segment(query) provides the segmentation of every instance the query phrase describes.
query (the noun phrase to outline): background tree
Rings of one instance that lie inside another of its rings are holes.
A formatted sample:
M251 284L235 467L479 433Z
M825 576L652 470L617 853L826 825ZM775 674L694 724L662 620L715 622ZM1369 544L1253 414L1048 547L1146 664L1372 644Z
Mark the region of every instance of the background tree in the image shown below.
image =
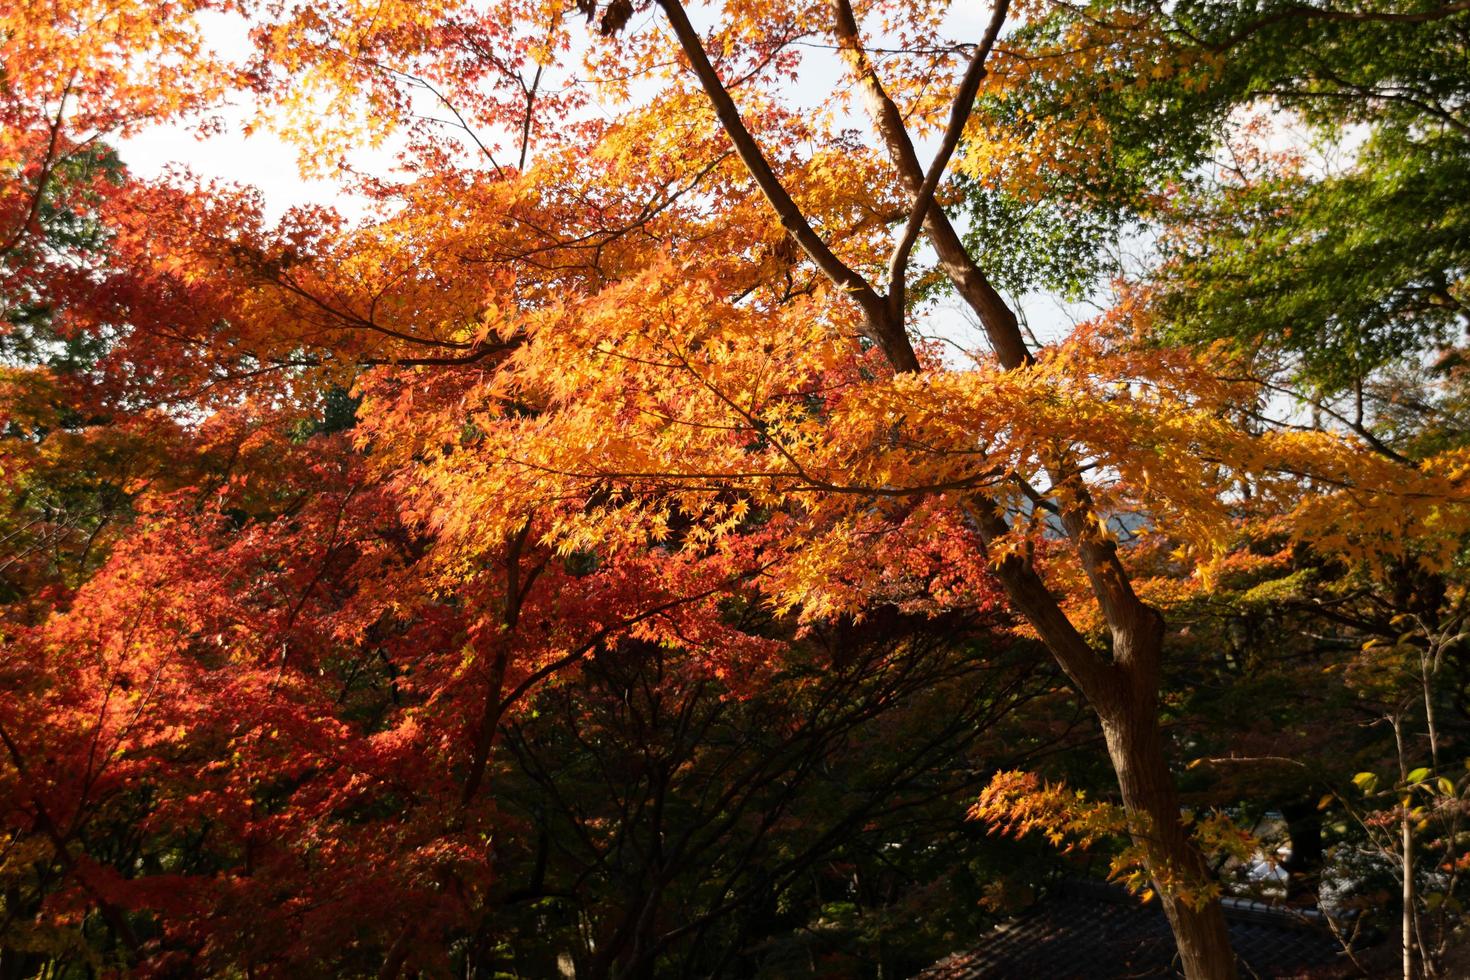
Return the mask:
M537 830L525 835L496 937L518 951L545 946L544 972L557 952L576 960L578 976L806 975L813 960L844 954L853 958L843 972L917 969L946 952L930 933L948 923L975 928L984 879L976 880L967 860L989 871L1005 850L953 818L995 755L1017 760L1069 740L1065 728L1047 743L1006 746L1002 732L1021 735L1017 708L1047 699L1056 682L1021 650L998 656L976 649L954 632L959 622L907 621L891 613L811 644L750 696L733 700L671 650L620 648L596 659L575 685L557 685L537 700L538 713L513 725L506 740L520 773L501 778L504 802ZM956 687L966 692L964 712L935 711L956 701Z

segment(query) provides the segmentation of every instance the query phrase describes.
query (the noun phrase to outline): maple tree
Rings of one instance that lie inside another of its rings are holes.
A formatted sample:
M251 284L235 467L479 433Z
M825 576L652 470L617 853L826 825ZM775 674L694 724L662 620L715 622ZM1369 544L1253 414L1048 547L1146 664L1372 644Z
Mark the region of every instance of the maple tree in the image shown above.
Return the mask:
M1424 102L1454 130L1459 96L1435 60L1407 92L1402 56L1361 77L1316 70L1390 38L1431 36L1452 59L1463 8L1226 10L1221 6L999 4L969 26L944 4L730 3L713 12L655 3L149 3L70 0L3 11L0 257L7 272L6 530L27 560L6 578L4 742L6 955L131 969L402 974L446 970L453 936L488 970L510 834L495 789L507 751L533 761L531 710L597 711L596 671L577 689L580 667L670 656L731 698L769 690L823 628L895 609L910 617L978 616L1047 651L1099 720L1120 797L1108 827L1132 838L1124 862L1160 897L1191 978L1235 975L1215 880L1194 831L1226 837L1209 819L1185 825L1160 709L1173 678L1165 615L1188 617L1233 573L1268 576L1292 550L1379 593L1410 570L1453 580L1466 532L1465 444L1444 426L1400 417L1401 441L1361 412L1338 425L1299 426L1265 418L1269 390L1307 378L1320 413L1444 331L1464 302L1457 213L1436 232L1437 248L1381 251L1372 275L1343 283L1364 249L1331 247L1345 206L1381 215L1380 240L1423 210L1395 175L1452 187L1464 161L1381 107ZM202 119L235 93L249 93L256 115L368 202L361 221L307 206L270 221L257 193L179 174L148 182L127 175L103 144L151 122ZM1313 117L1330 125L1387 119L1362 156L1375 170L1324 182L1222 126L1263 94L1350 108ZM1054 345L1035 345L1003 291L1043 283L1078 290L1107 265L1096 246L1123 221L1154 228L1165 254L1098 318ZM1000 776L975 811L1003 827L1058 827L1075 794L1024 777ZM656 922L623 919L593 972L651 971L660 951ZM987 344L958 356L916 339L947 292L974 314ZM1191 178L1222 145L1257 153L1263 169L1206 189ZM209 52L209 17L244 28L251 48L238 63ZM364 176L344 156L359 143L396 146L400 170ZM1437 607L1412 649L1458 650L1454 619ZM816 109L795 83L824 52L836 83ZM984 698L959 692L953 716L980 725ZM1273 241L1252 232L1259 214L1289 214ZM1295 281L1266 266L1285 252Z

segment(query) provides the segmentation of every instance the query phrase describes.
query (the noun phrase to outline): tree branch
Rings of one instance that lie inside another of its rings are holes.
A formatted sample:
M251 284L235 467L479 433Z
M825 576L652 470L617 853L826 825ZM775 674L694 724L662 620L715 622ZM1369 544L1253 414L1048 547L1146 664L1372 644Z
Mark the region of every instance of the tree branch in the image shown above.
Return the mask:
M1009 9L1009 0L998 0L986 31L970 62L953 101L947 126L940 145L914 201L906 225L893 253L889 266L888 300L895 316L902 316L906 290L906 267L911 250L930 211L940 182L949 161L962 135L981 81L986 73L985 62L996 41Z
M930 205L923 218L924 228L939 257L940 264L962 298L975 311L1002 366L1012 368L1031 362L1032 358L1021 334L1017 317L972 258L942 208ZM927 178L898 107L885 90L862 43L850 0L832 0L835 37L849 58L854 79L865 94L873 121L896 169L917 198ZM971 106L968 102L959 109L968 116Z
M902 326L892 322L888 305L865 278L841 261L815 231L783 185L743 121L737 108L705 52L702 41L690 22L679 0L656 0L666 15L680 46L708 97L724 130L734 145L737 153L788 233L826 276L855 300L864 311L868 337L888 351L895 347L896 334L902 334ZM893 366L900 371L917 369L917 360L910 347L906 355L899 351L899 363Z

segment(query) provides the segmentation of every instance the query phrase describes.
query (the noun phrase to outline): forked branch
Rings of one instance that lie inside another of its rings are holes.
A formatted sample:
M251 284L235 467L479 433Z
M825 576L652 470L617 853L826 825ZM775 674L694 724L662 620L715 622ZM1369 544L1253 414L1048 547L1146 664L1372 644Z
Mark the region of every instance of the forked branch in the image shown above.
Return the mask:
M890 260L889 269L888 299L896 314L901 317L905 303L907 262L913 246L932 207L938 186L972 112L973 104L986 71L986 61L996 42L1009 10L1009 0L998 0L986 31L970 62L951 106L948 122L940 145L912 205L907 222Z
M902 330L902 322L894 323L888 303L865 278L838 258L812 227L771 166L764 153L745 124L729 92L708 57L701 38L690 22L680 0L658 0L684 53L741 160L776 213L783 227L824 274L857 302L865 314L867 335L887 352L898 355L897 371L917 370L917 361L908 345L895 343Z

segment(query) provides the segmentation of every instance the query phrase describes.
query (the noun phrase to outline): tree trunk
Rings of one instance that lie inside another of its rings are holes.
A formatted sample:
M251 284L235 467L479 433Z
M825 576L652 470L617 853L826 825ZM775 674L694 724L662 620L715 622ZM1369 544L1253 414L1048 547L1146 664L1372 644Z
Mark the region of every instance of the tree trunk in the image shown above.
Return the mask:
M1130 690L1097 706L1108 750L1119 784L1123 803L1134 829L1135 840L1145 848L1147 864L1154 886L1173 931L1185 975L1191 980L1235 980L1237 973L1221 904L1213 897L1193 904L1185 893L1208 884L1211 877L1207 863L1183 824L1173 777L1166 760L1153 690L1141 690L1142 685L1126 685Z
M1414 906L1415 902L1414 881L1414 853L1413 830L1406 808L1406 812L1401 821L1401 851L1404 868L1402 883L1402 962L1403 980L1416 980L1415 951Z
M1287 801L1281 808L1287 823L1290 855L1282 866L1288 874L1286 886L1286 901L1288 905L1317 905L1320 874L1324 859L1322 837L1322 818L1314 799L1298 799Z

